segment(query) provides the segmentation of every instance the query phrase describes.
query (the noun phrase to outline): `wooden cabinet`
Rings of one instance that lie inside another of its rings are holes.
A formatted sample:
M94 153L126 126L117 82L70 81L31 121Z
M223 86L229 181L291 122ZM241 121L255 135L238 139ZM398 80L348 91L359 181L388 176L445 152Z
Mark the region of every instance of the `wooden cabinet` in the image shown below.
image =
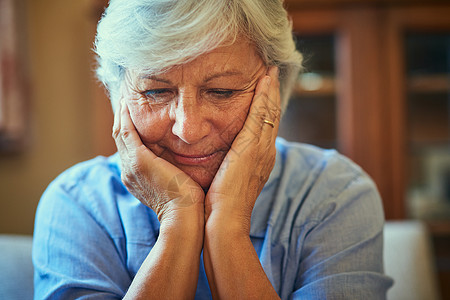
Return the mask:
M306 44L329 37L328 52L319 46L315 48L331 57L320 58L328 62L333 59L334 67L332 72L321 73L313 59L305 62L308 76L320 76L318 85L313 92L298 88L292 100L304 103L316 101L315 115L311 115L306 107L307 118L315 120L324 128L318 129L322 136L312 138L307 134L311 129L305 128L306 135L297 139L323 146L334 146L362 166L376 181L383 199L386 216L389 220L417 216L411 210L412 184L425 170L414 166L422 159L413 153L418 149L435 149L438 142L442 161L447 161L450 154L449 112L450 74L450 43L448 38L450 31L450 1L350 1L286 1L291 16L294 29L300 41L304 39ZM427 61L436 63L436 53L448 53L442 58L444 66L437 72L411 72L411 63L427 65ZM286 125L282 125L280 134L290 137L286 133L293 130ZM440 172L446 176L450 173L450 164L441 168ZM300 120L299 124L305 127L315 127L314 123L306 125ZM299 76L299 85L305 79ZM440 188L446 190L445 181ZM295 109L301 111L301 105ZM441 199L450 203L450 199ZM311 61L313 66L308 68Z
M314 60L306 61L307 72L312 73L314 92L301 87L303 78L299 77L298 87L292 101L298 101L297 111L305 110L300 103L315 101L315 111L311 113L306 106L306 120L316 120L308 123L297 121L298 126L313 127L320 122L319 136L307 135L312 130L298 127L295 139L324 146L336 146L339 151L353 159L369 173L377 184L383 199L386 219L418 218L426 221L432 234L442 295L444 299L450 298L448 283L450 279L450 151L450 1L376 1L326 1L291 0L286 2L293 22L294 30L300 40L304 39L305 48L316 48L325 62L334 61L333 72L324 72ZM313 41L328 37L328 45L315 45ZM293 130L285 123L281 128L280 136Z
M411 215L417 215L417 209L413 208L414 177L435 176L424 169L432 166L415 167L414 163L419 159L426 159L427 152L433 152L440 147L443 151L442 160L438 164L443 164L444 169L450 172L450 165L444 161L450 156L449 108L450 84L450 4L430 6L418 6L403 8L394 8L389 11L388 18L389 63L393 64L388 79L391 85L389 92L389 97L392 101L391 115L393 152L393 163L394 179L398 186L394 194L395 199L401 199L406 205L403 209ZM442 216L422 214L425 219L431 219L450 220L450 213ZM414 63L418 60L426 61L421 70L415 70ZM438 201L443 204L450 201L449 195L441 195ZM441 64L441 68L435 69L431 64L436 64L436 60ZM439 53L443 53L442 59L437 59ZM428 197L429 203L437 200ZM418 156L417 150L424 152ZM446 176L444 172L438 176ZM424 46L418 47L421 42ZM428 204L423 209L429 208Z

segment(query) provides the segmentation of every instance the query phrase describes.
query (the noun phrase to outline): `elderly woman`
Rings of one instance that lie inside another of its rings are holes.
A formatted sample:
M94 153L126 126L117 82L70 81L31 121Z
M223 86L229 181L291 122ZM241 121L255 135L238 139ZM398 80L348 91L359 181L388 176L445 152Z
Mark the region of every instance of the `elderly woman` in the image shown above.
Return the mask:
M115 114L113 134L119 153L108 158L99 157L71 168L56 179L43 195L37 211L33 257L35 268L35 293L37 299L70 299L77 298L120 299L182 299L186 298L255 299L383 299L392 281L383 275L382 258L383 213L379 196L371 180L354 164L335 152L288 142L276 138L281 112L286 106L292 84L301 65L301 55L296 51L289 22L281 0L112 0L98 26L96 49L99 60L98 75L108 89Z

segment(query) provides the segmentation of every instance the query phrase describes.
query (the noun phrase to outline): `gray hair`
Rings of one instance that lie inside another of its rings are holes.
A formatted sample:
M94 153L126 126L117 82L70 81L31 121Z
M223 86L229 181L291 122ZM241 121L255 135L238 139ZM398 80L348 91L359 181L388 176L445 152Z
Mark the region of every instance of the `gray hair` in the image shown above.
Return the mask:
M302 56L296 49L290 22L281 0L110 0L110 3L98 25L95 47L98 58L97 75L109 92L111 101L114 108L120 96L120 87L125 75L125 70L137 70L150 74L158 74L171 67L191 61L201 55L211 51L220 46L233 43L240 35L252 41L265 64L279 66L281 106L283 111L287 105L293 84L301 67Z

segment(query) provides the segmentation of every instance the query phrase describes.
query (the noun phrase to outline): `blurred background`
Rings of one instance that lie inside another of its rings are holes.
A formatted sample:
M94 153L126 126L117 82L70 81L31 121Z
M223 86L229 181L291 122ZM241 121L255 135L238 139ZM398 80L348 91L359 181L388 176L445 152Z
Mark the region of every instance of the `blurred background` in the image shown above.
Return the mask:
M107 155L114 152L110 129L112 117L109 105L101 87L95 79L93 71L95 62L92 49L96 25L104 3L88 0L66 1L42 0L0 0L0 36L1 58L0 137L0 192L0 232L31 234L33 229L34 213L41 194L52 179L65 169L82 160L88 159L100 154ZM100 131L104 132L104 136L97 140Z
M361 165L375 180L382 196L387 220L417 219L424 222L430 232L441 286L447 286L450 281L450 1L422 0L285 0L292 19L298 47L305 57L305 72L299 76L294 93L280 128L280 136L329 148L335 148ZM75 163L100 155L110 155L116 151L111 137L112 113L103 89L96 80L93 71L95 64L92 48L96 24L106 4L105 0L58 1L54 0L0 0L0 233L32 234L35 211L40 197L48 184L61 172ZM442 295L450 297L450 291L444 289Z

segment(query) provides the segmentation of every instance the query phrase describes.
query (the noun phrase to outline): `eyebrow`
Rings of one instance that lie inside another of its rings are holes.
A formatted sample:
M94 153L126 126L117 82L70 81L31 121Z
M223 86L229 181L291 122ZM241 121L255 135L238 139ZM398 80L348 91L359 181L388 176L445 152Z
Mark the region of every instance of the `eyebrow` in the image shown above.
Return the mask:
M213 74L205 78L205 82L207 82L219 77L233 76L242 75L242 72L241 72L237 70L229 70L224 72Z
M139 77L142 79L148 79L161 82L171 85L173 83L169 80L168 80L154 76L150 75L144 75Z
M242 75L242 72L241 72L237 70L229 70L227 71L218 73L207 76L204 80L204 82L208 82L219 77L236 76ZM140 77L143 79L148 79L165 83L171 85L172 83L171 81L166 79L160 78L156 76L150 75L144 75Z

